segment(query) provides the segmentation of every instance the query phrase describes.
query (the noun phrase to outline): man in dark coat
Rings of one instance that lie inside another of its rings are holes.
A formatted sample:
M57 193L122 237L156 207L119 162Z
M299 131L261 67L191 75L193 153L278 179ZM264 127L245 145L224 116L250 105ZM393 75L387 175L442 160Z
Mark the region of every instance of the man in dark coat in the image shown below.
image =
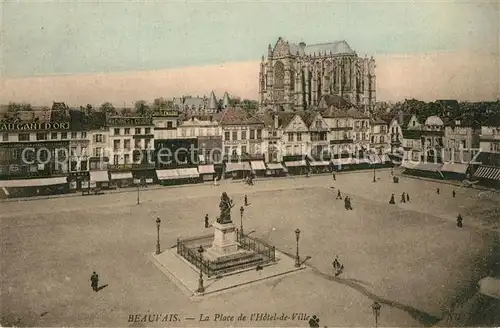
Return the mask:
M207 213L204 219L205 224L205 228L209 228L209 217Z
M248 206L248 199L246 194L244 197L244 205L247 206Z
M389 203L390 204L395 204L395 200L394 193L392 193Z
M462 214L458 214L457 219L457 226L461 228L463 227L463 219L461 215Z
M336 176L335 172L332 173L333 179L335 182L336 180Z
M410 202L410 197L408 193L406 193L406 201L409 202Z
M97 292L98 290L98 276L96 272L94 271L90 279L91 281L91 286L93 290L93 291Z
M436 192L439 196L440 192L440 189L438 188L437 187Z
M342 199L341 193L339 188L338 190L336 199Z
M452 192L453 199L454 198L456 197L456 193L454 189Z
M401 196L401 198L400 202L402 203L406 203L406 196L404 191Z

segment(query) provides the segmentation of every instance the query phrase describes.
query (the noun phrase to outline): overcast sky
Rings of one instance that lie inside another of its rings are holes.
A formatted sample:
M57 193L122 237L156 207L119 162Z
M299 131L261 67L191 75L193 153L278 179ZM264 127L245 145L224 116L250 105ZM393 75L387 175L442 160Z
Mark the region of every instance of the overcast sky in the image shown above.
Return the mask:
M274 44L279 36L293 42L303 41L309 44L345 39L356 52L381 58L385 66L377 68L383 73L395 69L387 59L391 57L426 58L435 54L449 53L453 56L476 55L489 60L490 72L499 73L499 1L484 2L444 1L339 2L309 1L201 1L197 2L171 1L141 1L127 2L123 0L100 3L84 1L50 1L28 2L16 1L2 2L2 35L0 68L3 90L0 95L2 101L27 97L13 88L38 78L60 80L62 75L89 74L100 75L128 71L129 77L121 76L125 79L137 78L137 71L164 72L189 66L225 66L236 63L258 61L261 55L267 53L267 44ZM203 81L194 81L185 87L185 94L207 89L231 89L233 73L229 79L219 72L220 77L211 87L202 85ZM231 90L256 99L257 80L244 82L246 90ZM460 68L468 70L467 74L478 74L475 63L459 64ZM70 92L88 92L88 85L74 85ZM481 87L499 90L498 79ZM106 95L93 94L90 101L102 101ZM168 86L161 86L161 95L171 96ZM425 63L413 72L406 72L412 76L426 67ZM40 95L30 94L34 102L41 101ZM146 80L140 88L151 89ZM455 68L451 67L446 71L455 76L458 72L450 72ZM473 83L483 83L478 75ZM441 75L447 72L435 72Z

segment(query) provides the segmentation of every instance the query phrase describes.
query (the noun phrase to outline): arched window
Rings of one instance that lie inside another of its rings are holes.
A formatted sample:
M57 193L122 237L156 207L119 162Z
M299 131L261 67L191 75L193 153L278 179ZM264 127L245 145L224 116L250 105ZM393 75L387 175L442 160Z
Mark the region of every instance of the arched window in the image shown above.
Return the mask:
M284 79L285 75L284 64L280 61L278 61L274 66L274 87L278 89L282 89L284 86Z

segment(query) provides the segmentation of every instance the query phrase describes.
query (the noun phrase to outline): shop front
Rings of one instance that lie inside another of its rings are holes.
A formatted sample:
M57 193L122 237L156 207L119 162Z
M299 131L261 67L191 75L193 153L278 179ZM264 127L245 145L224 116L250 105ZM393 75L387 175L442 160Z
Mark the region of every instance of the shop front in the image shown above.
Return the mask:
M74 192L80 191L83 189L88 188L87 186L89 179L90 181L90 176L89 171L81 171L79 172L70 172L68 175L69 191Z
M112 186L116 186L120 188L124 188L129 187L133 185L133 178L132 171L116 171L114 172L110 171L110 176L111 184Z
M200 176L200 180L203 182L204 181L213 181L214 179L215 174L216 174L214 165L212 164L207 164L203 165L199 165L198 168L198 172Z
M308 167L307 162L302 155L299 155L295 156L285 156L283 157L284 165L290 175L304 175L309 171Z
M281 177L286 176L287 170L281 163L266 163L266 169L267 167L266 174L267 176L276 177Z
M0 186L5 196L10 198L17 197L26 197L62 194L69 192L69 184L66 176L62 176L60 177L46 177L18 179L0 180Z
M95 171L90 171L90 182L88 188L90 189L94 188L101 189L109 189L110 187L110 182L109 175L107 170L99 170Z
M262 177L266 175L267 168L264 162L264 160L257 160L252 158L251 160L250 158L250 166L252 171L254 175L258 177Z
M183 168L178 168L177 170L178 180L180 184L187 184L198 183L200 179L199 180L200 176L197 167L185 167Z
M177 169L163 169L159 170L156 170L156 179L159 185L175 185L178 179L178 173Z
M251 172L251 167L249 163L247 162L228 162L226 163L225 164L225 178L228 179L230 178L235 179L242 179L247 178L247 177Z

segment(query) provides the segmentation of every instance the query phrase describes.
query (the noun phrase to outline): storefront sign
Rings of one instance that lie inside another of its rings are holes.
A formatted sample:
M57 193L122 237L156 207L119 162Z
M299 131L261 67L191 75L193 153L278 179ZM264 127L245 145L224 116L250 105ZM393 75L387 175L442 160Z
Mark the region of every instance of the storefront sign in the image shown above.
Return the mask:
M179 115L179 111L175 110L157 110L159 111L155 111L153 116L158 117L178 117Z
M28 131L40 131L63 130L69 130L70 126L69 122L46 122L38 123L40 122L22 123L14 123L0 122L0 132Z
M153 126L152 121L150 118L146 117L110 117L107 122L108 126Z

